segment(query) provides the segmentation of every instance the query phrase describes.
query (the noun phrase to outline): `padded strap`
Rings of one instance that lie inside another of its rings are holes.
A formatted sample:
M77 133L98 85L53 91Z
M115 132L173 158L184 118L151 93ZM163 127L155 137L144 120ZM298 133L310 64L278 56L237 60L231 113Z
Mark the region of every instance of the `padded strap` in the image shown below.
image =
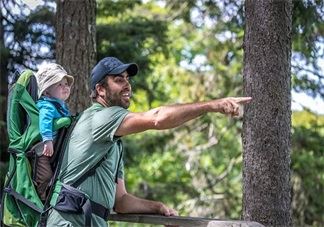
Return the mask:
M90 227L91 225L91 220L92 216L91 216L92 214L91 203L89 199L87 199L85 203L82 207L82 210L85 216L85 226L88 227L88 226Z
M8 153L13 154L11 155L16 156L16 154L21 153L21 152L13 148L8 148Z
M102 218L106 221L108 220L108 217L110 213L110 210L100 204L90 200L91 199L87 199L87 200L83 206L82 205L82 210L85 216L85 226L91 226L91 222L92 214L94 214Z
M31 97L34 101L36 103L38 99L38 89L36 77L33 75L31 76L30 76L28 85L27 85L26 89L30 95Z
M86 179L90 176L94 175L96 170L101 164L105 159L105 157L103 157L98 163L89 170L73 183L70 185L76 188Z
M108 217L110 213L110 209L107 208L102 205L91 200L90 201L91 203L92 213L102 218L107 221L108 219Z
M76 188L85 180L90 176L94 175L96 170L106 158L106 156L104 156L98 163L89 170L73 183L70 185ZM120 164L121 161L123 156L123 150L122 150L119 157L117 167L117 171L118 171ZM115 183L118 183L118 173L116 173L115 179ZM116 141L119 143L121 143L121 140Z
M35 211L41 214L43 211L42 209L38 208L35 204L31 202L21 195L19 194L14 190L10 187L6 187L8 188L4 188L4 192L7 193L12 196L17 200L18 200L26 205Z
M57 149L58 150L60 150L59 155L57 162L57 166L56 166L54 174L51 181L49 185L49 190L48 194L51 195L53 194L55 184L53 183L55 179L57 179L61 168L61 164L63 159L65 149L70 136L79 118L79 116L75 116L71 124L68 129L66 128L62 128L58 139L59 143ZM44 204L44 209L46 210L51 207L50 204L50 195L46 200ZM45 224L47 219L47 214L45 217L43 217Z

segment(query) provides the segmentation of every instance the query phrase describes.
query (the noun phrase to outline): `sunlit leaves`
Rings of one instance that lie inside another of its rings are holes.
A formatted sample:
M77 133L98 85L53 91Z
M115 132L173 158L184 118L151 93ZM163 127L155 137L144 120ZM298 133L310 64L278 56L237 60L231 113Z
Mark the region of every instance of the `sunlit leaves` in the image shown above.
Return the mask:
M322 213L324 207L322 202L324 198L323 194L324 186L324 139L324 116L318 116L308 112L295 112L292 117L293 128L292 147L292 167L293 173L292 178L292 182L294 190L293 199L293 205L294 225L298 226L311 225L317 226L321 225L324 221Z
M243 12L244 1L230 0L190 0L186 1L164 0L159 1L151 0L97 0L97 42L98 60L107 56L116 56L126 62L136 62L140 68L139 74L133 79L134 95L130 111L143 111L165 104L199 101L220 97L241 95L243 56L244 17ZM219 114L208 114L181 127L167 131L149 132L125 138L125 154L126 180L129 191L144 197L161 200L179 209L180 213L202 216L240 218L241 200L241 122L227 118ZM308 211L303 211L309 225L323 221L320 216L324 206L316 198L323 190L323 122L319 116L296 113L293 117L293 152L292 167L305 197L295 197L306 202ZM323 96L323 76L318 59L324 53L321 48L323 44L323 1L317 0L294 1L293 28L293 86L297 92L305 91L314 96L319 94ZM35 68L38 59L53 59L55 39L53 23L54 9L48 6L38 7L29 15L25 14L23 7L18 7L19 13L13 16L6 14L7 22L5 22L7 49L1 48L1 57L11 55L12 64L21 64Z

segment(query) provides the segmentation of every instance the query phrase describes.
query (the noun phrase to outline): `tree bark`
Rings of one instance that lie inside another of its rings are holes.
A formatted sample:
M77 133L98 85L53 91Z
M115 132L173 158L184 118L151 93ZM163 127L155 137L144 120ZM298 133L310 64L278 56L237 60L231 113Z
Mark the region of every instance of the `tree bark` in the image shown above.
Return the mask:
M252 102L246 107L243 122L243 198L243 216L245 221L256 221L268 226L291 226L291 200L290 169L291 125L291 74L290 70L291 48L292 4L291 0L245 0L245 8L246 24L244 42L244 94L253 98Z
M66 69L68 73L74 76L75 81L71 91L71 95L68 101L69 107L72 113L81 112L90 104L90 98L89 77L91 70L95 63L96 59L95 18L95 14L96 4L95 0L83 0L77 1L61 0L57 0L56 27L56 59L57 63L62 65Z

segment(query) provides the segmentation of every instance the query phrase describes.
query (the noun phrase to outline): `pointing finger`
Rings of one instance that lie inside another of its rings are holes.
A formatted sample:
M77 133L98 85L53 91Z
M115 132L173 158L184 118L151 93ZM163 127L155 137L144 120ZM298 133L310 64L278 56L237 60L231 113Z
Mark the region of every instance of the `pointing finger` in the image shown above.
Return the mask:
M234 97L233 99L236 103L241 104L246 104L250 102L251 102L252 98L253 97Z

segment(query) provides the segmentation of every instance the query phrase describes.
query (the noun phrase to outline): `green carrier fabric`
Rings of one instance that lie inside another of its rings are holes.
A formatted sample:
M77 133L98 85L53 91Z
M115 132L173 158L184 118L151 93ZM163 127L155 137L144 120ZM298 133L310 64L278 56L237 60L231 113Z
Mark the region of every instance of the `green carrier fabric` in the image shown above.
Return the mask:
M37 142L41 140L39 129L38 116L39 112L35 102L37 99L37 86L36 79L32 71L26 69L19 77L16 83L10 89L8 97L7 122L7 129L9 137L9 145L8 150L10 153L9 168L5 180L3 197L1 203L1 213L0 217L4 225L11 226L38 226L42 214L46 212L46 208L40 199L32 180L32 167L27 157L27 153L32 146ZM71 124L71 118L65 117L57 120L54 124L55 129L67 127Z

